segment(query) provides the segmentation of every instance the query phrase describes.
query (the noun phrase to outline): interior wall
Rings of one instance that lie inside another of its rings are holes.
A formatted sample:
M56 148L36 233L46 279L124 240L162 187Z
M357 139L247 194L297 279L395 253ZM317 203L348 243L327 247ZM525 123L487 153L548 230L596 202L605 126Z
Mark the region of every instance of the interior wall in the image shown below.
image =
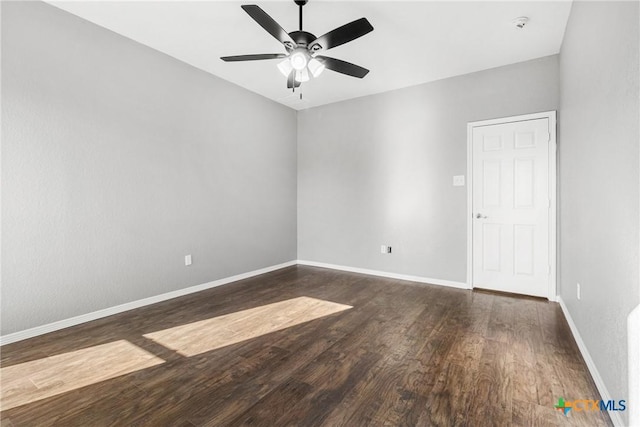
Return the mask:
M42 2L2 2L2 335L70 317L296 259L296 112ZM193 256L193 266L184 266L184 255Z
M559 119L560 205L560 293L613 399L627 399L627 342L626 317L639 301L638 267L639 263L639 100L639 2L579 2L573 4L560 55L561 95L561 111ZM581 299L577 300L576 283L581 283Z
M466 216L467 188L452 186L453 175L466 175L467 139L466 131L468 122L558 109L559 104L558 57L552 56L543 58L302 111L298 115L298 259L466 283ZM381 254L380 245L392 245L392 254Z

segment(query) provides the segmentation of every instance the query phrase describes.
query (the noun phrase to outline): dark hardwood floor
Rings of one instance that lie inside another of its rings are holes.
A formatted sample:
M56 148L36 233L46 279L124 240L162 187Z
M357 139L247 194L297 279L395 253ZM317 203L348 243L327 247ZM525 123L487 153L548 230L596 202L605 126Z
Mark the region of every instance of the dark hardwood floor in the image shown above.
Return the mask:
M544 300L478 291L468 291L308 267L297 266L77 326L2 347L1 366L16 387L2 386L5 399L12 407L1 412L1 426L319 426L523 426L612 425L606 412L570 411L568 418L553 407L559 399L600 399L558 304ZM46 363L68 364L59 378ZM107 352L96 363L93 356L103 349ZM111 368L122 362L123 375ZM73 360L74 356L91 357L91 361ZM32 375L39 368L38 379L18 377ZM287 312L276 316L268 307ZM185 325L190 325L191 332L180 335Z

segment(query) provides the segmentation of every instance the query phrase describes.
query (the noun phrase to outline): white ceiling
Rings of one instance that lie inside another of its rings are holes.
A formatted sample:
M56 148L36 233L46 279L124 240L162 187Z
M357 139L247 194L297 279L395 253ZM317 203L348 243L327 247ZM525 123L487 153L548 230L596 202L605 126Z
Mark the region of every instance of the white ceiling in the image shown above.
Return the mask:
M147 1L49 1L53 5L266 97L298 110L311 107L414 85L554 54L559 52L571 6L571 0L540 1L346 1L311 0L304 8L304 29L318 36L355 19L366 17L374 27L374 31L359 39L326 52L326 56L336 57L372 70L363 80L328 71L302 86L303 100L286 88L286 80L277 69L278 60L228 63L219 60L220 56L256 53L284 53L284 48L239 7L243 4L258 4L288 32L298 29L298 8L292 1ZM516 29L510 22L521 15L531 18L524 30Z

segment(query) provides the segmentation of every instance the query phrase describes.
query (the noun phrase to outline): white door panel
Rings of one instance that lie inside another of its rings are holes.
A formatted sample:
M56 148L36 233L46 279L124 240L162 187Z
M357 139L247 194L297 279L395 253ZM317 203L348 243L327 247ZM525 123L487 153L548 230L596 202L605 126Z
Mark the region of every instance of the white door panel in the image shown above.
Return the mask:
M475 127L472 128L472 162L473 180L472 199L473 223L472 228L473 286L490 289L539 296L548 296L550 276L549 241L549 149L550 145L549 118Z

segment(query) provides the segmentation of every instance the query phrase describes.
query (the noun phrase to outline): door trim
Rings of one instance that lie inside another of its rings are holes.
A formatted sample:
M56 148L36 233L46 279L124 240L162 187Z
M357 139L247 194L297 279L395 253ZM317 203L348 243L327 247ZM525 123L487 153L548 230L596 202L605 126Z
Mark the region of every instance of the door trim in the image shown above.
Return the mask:
M550 277L547 298L552 301L557 301L557 152L556 129L556 110L536 113L472 122L467 123L467 285L469 289L473 289L473 223L472 219L473 209L473 180L472 145L473 129L477 127L548 118L549 122L549 132L550 136L548 157L549 165L549 196L550 200L549 219L549 247Z

